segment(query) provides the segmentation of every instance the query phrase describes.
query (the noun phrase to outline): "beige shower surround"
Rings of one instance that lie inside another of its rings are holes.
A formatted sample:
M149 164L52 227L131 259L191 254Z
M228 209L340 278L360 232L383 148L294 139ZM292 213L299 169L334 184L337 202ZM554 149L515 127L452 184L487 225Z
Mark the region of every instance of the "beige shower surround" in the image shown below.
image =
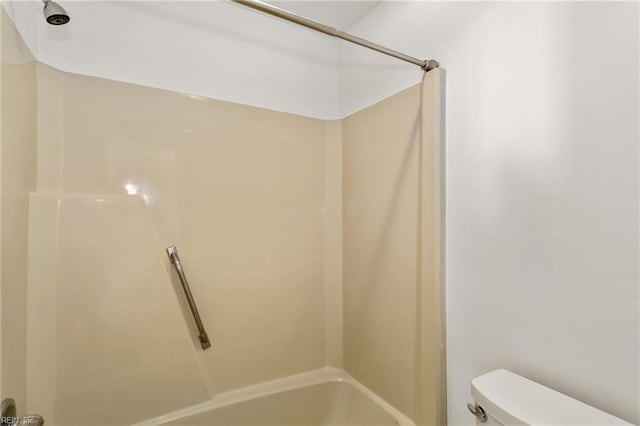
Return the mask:
M351 374L419 424L446 425L445 381L443 264L444 248L444 185L442 140L443 70L436 70L426 74L424 84L411 87L343 120L343 178L344 350L344 368Z
M344 120L326 121L63 72L37 64L37 189L30 195L27 329L26 409L44 414L48 424L131 423L204 401L221 392L326 366L342 367L420 424L442 424L444 399L440 288L441 200L439 159L442 71L429 72L424 86L426 127L422 139L419 124L420 86L414 86ZM177 245L213 347L203 352L195 340L192 322L163 249L173 244Z
M25 397L26 351L26 317L27 259L28 193L35 188L36 180L35 156L36 152L36 64L31 54L4 10L0 6L0 23L2 64L0 69L1 79L1 113L0 126L1 130L0 163L1 172L0 183L1 198L0 219L0 250L1 254L0 297L1 307L0 334L1 338L0 395L5 396L12 395L14 399L24 401Z

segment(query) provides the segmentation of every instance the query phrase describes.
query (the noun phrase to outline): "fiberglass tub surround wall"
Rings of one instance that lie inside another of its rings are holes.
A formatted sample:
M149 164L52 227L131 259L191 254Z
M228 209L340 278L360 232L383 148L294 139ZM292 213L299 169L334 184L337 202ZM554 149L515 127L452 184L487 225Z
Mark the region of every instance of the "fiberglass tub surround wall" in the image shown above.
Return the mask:
M216 393L325 366L326 362L324 300L325 121L60 72L45 66L39 66L40 127L51 131L39 133L38 191L32 195L32 266L30 322L35 335L44 335L52 351L35 342L30 355L30 370L46 374L31 374L29 408L60 424L87 424L91 419L121 424L149 418L208 399ZM176 243L213 346L203 352L195 341L192 322L163 249ZM44 294L49 294L56 308L36 309ZM42 224L58 222L55 233ZM44 252L41 247L49 245L56 253ZM53 274L37 273L49 269Z
M424 367L438 356L440 336L415 337L439 322L422 315L417 281L419 184L418 180L419 87L414 87L343 122L325 121L66 73L38 65L38 189L30 198L28 409L42 413L51 424L87 424L92 419L115 424L133 423L202 402L226 391L330 365L345 369L412 419L426 419L414 401L433 384L423 378L443 371L436 362ZM213 346L207 351L200 350L186 304L163 249L176 243ZM437 105L441 96L442 74L436 71L424 95ZM435 122L428 124L426 141L435 146ZM435 400L438 392L430 391L425 397ZM368 238L384 245L364 245ZM436 414L434 401L427 416ZM380 168L387 172L372 178Z
M442 108L444 84L444 70L435 70L426 74L424 84L411 87L343 120L344 275L344 365L348 372L420 425L442 424L446 422L444 393L444 371L443 294L442 281L444 230L442 148Z
M414 396L416 370L415 366L416 334L417 209L417 165L419 126L419 87L413 87L374 106L355 114L344 121L344 323L345 367L359 380L406 414L411 416L415 413Z
M26 365L26 346L27 254L28 214L28 194L36 185L36 64L29 50L4 10L0 7L1 53L1 153L1 229L1 262L0 293L2 321L1 340L2 358L0 392L4 397L11 396L18 401L18 411L24 413Z

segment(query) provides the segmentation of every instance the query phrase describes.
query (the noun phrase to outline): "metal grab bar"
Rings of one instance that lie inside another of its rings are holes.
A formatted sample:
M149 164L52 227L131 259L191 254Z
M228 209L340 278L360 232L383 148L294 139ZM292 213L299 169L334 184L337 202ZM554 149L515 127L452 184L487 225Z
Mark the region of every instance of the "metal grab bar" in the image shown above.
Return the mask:
M171 246L166 249L166 251L171 262L174 266L176 270L192 314L198 331L200 344L203 350L208 349L211 345L209 338L206 332L193 297L186 277L180 261L176 246Z

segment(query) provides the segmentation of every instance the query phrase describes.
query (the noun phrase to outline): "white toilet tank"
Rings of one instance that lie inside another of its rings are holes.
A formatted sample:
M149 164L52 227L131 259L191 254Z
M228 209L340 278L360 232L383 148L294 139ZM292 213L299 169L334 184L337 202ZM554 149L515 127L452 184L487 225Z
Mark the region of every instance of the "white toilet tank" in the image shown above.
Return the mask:
M631 424L561 393L506 370L500 369L487 373L472 380L471 393L475 401L475 407L471 403L468 409L476 411L476 424L484 426L494 425L581 426L596 426L631 425ZM480 419L486 417L485 422Z

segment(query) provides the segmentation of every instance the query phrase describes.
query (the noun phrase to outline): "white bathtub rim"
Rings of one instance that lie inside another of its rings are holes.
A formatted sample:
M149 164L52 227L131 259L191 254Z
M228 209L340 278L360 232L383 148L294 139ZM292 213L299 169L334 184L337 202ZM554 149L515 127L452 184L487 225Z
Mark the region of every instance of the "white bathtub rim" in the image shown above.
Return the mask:
M342 382L350 384L364 394L397 420L400 426L415 426L414 422L379 396L341 369L328 367L318 369L270 381L249 386L215 395L212 399L166 414L134 424L133 426L143 426L158 425L223 407L275 394L325 383Z

